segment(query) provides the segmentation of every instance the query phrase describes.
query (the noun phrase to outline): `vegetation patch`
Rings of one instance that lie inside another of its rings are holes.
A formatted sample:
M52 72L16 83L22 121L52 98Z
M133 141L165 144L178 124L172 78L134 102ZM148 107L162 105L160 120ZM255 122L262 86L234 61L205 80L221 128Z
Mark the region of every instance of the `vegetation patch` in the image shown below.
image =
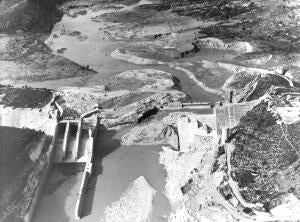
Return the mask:
M259 78L259 79L256 86L254 91L247 97L247 101L250 101L255 100L263 96L270 88L270 87L275 86L287 88L290 88L289 83L288 81L281 77L276 75L266 75L266 76Z
M1 86L0 84L0 104L17 108L41 108L47 104L52 98L52 91L48 89L37 89L25 87L21 88L16 88L5 86Z
M233 153L231 161L232 167L232 177L238 182L242 196L248 201L254 203L258 202L270 206L277 206L281 201L280 196L288 192L290 187L295 187L294 193L299 199L300 195L300 188L296 186L300 179L299 175L300 171L296 163L299 162L299 157L291 144L298 149L300 142L298 138L300 131L300 124L282 125L276 124L277 117L268 111L267 112L268 102L263 102L256 106L243 117L241 119L239 125L231 130L233 137L233 142L236 148Z

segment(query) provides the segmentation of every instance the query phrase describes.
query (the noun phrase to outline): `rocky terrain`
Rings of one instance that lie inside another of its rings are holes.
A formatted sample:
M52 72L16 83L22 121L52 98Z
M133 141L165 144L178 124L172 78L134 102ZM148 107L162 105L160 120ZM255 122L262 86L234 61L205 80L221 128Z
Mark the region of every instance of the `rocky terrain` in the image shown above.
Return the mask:
M168 215L160 216L161 221L296 221L300 219L299 212L299 132L300 36L300 5L298 1L252 0L239 1L227 0L148 0L53 0L0 0L0 85L1 122L12 126L1 126L0 145L1 158L0 221L24 221L34 193L48 164L50 138L43 125L53 98L61 109L61 119L73 119L95 109L104 134L115 131L119 139L110 144L133 148L163 146L157 157L165 169L164 195L168 200L171 210ZM101 221L153 221L152 216L157 213L154 187L145 175L138 175L105 210L104 215L91 215ZM213 108L216 102L221 101L225 106L231 103L232 111L227 118L235 111L235 106L253 101L258 104L242 117L236 126L229 130L228 137L224 143L213 109L207 114L198 109L172 111L164 108L171 104L186 102L209 102ZM96 158L95 165L100 165L117 147ZM102 180L98 174L93 175L96 184ZM24 143L22 138L28 138L28 134L35 136ZM96 221L88 216L86 221ZM14 140L6 140L13 135Z

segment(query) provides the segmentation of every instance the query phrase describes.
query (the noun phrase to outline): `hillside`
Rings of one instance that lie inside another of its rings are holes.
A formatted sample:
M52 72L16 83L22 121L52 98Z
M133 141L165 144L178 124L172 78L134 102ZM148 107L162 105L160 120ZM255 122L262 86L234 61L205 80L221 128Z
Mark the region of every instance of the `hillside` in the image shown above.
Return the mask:
M234 152L232 156L231 163L233 168L232 175L234 179L238 182L240 191L245 200L254 203L262 203L266 210L281 204L281 196L291 192L299 198L300 197L299 182L299 140L298 136L300 129L299 123L291 124L279 124L275 122L281 117L271 112L266 108L271 105L273 108L282 105L274 100L263 102L255 107L242 118L238 126L232 129L232 141L235 146Z

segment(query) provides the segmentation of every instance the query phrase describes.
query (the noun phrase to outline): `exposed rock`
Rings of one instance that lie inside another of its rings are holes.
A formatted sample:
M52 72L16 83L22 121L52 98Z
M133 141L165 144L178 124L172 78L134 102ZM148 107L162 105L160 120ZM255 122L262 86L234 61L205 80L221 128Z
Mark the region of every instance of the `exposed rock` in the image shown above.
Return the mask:
M254 47L249 43L247 42L238 42L226 43L223 41L219 39L215 38L202 38L204 39L200 39L197 43L201 49L201 47L206 48L204 47L210 48L222 50L229 50L236 51L242 53L249 53L254 51Z
M168 222L195 222L197 221L193 219L190 215L186 208L183 207L176 210L176 211L171 213L168 219Z
M206 125L203 126L196 118L182 117L178 120L178 128L180 147L180 151L183 152L188 152L192 150L195 150L200 143L199 142L204 138L202 137L207 135L211 132L210 131Z
M210 206L206 208L205 208L198 212L196 214L197 221L222 222L231 222L236 221L225 209L215 206Z
M159 121L155 121L150 123L143 126L138 126L134 128L127 134L122 137L122 139L121 143L124 145L141 145L160 144L164 144L168 143L176 149L178 149L178 136L175 130L172 126L164 124L163 122Z
M120 125L138 123L141 117L145 118L144 114L146 113L151 114L151 110L155 111L156 110L161 107L161 105L172 101L176 101L182 98L186 95L178 91L171 91L165 92L157 93L151 96L145 98L138 101L122 107L117 108L113 110L105 110L101 115L102 119L103 117L102 123L108 127L111 127Z
M169 73L158 70L150 69L145 69L143 70L130 70L117 75L116 78L127 79L132 81L133 79L136 80L142 81L144 84L137 90L142 91L162 91L171 89L174 85L173 78L172 80L172 75Z
M0 48L0 80L5 83L21 83L63 79L64 78L94 75L96 72L81 66L59 55L53 55L50 49L46 46L44 42L36 39L34 35L18 35L10 36L2 35L0 38L0 45L4 46Z
M192 175L192 172L198 167L201 162L201 159L207 154L209 150L214 150L216 145L215 137L211 135L201 136L198 137L197 143L192 151L188 150L184 153L177 151L172 150L167 147L163 147L163 152L160 153L160 163L164 164L168 175L166 182L166 195L170 202L173 209L177 209L182 203L183 199L183 195L181 191L181 187L182 187L188 182ZM204 171L209 167L207 164ZM179 134L179 141L181 138L181 134Z

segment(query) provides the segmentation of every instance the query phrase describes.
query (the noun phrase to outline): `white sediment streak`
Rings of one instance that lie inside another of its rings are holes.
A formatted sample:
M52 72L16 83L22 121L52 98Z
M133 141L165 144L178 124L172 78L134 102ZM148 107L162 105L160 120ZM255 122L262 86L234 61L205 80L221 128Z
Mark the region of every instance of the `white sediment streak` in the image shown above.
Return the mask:
M127 189L118 201L114 202L111 206L107 207L106 206L104 218L99 221L102 222L145 222L150 221L150 217L152 212L152 202L156 192L148 183L144 177L140 175L140 177L133 181L131 185Z
M115 59L121 60L140 65L147 65L154 64L165 65L169 67L170 68L183 72L191 79L200 87L204 89L206 91L210 93L215 94L220 96L224 96L224 93L220 90L215 89L208 87L202 82L195 77L195 74L187 69L177 65L167 62L157 61L153 59L151 59L143 58L128 54L120 52L120 51L121 50L117 49L111 53L111 57Z

